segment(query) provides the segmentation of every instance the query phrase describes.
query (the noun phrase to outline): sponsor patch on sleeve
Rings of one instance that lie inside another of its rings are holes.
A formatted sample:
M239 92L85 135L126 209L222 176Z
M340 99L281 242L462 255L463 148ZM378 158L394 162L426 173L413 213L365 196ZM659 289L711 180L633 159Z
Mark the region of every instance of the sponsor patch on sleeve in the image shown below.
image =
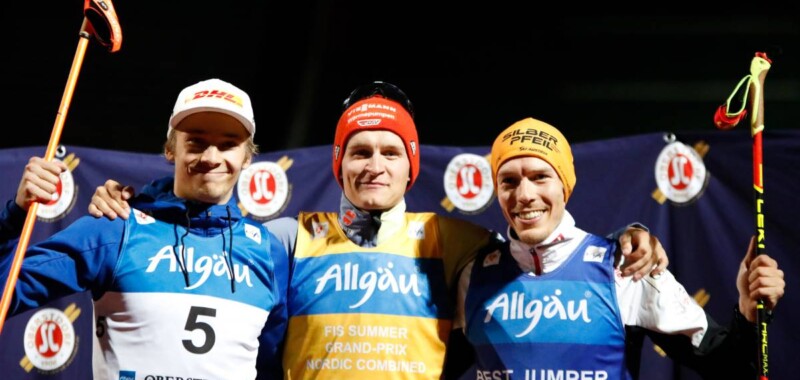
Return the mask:
M595 246L588 246L584 252L584 262L602 262L603 259L607 250L606 248Z

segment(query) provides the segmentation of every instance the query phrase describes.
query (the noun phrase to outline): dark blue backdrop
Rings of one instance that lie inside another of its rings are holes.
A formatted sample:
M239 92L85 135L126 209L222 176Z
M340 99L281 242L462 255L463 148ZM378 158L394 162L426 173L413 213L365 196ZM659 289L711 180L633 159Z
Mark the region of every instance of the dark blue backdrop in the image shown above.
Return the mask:
M738 267L754 229L752 170L752 140L745 129L727 132L716 131L677 134L676 141L697 149L707 172L707 182L696 198L680 204L663 198L656 181L660 159L667 144L663 134L649 134L574 144L578 182L567 207L583 229L604 234L635 220L644 223L658 236L670 256L669 268L714 318L723 323L728 323L737 299L735 280ZM800 265L794 251L800 247L800 235L795 224L800 206L796 198L800 191L800 131L764 132L766 244L768 253L778 259L787 276L787 292L769 329L770 379L794 379L800 358L800 332L795 323L800 317L799 288L793 277ZM173 168L161 156L67 146L60 158L70 162L76 190L75 201L64 215L37 222L31 241L35 242L70 223L85 213L93 190L109 177L139 187L154 178L170 174ZM24 349L25 330L34 311L8 318L0 337L0 379L83 379L91 377L92 309L88 295L80 294L51 303L48 307L69 312L77 336L74 357L54 371L31 366ZM292 216L301 210L336 210L341 192L330 174L330 147L318 147L262 153L256 161L276 162L283 166L288 180L288 196L280 214ZM505 232L505 224L495 200L491 198L487 207L472 211L451 207L459 201L448 199L444 186L448 165L456 155L467 153L485 157L490 147L423 146L421 173L417 182L406 198L410 211L430 210L469 220ZM13 198L24 164L31 155L43 155L44 146L0 150L0 170L4 173L0 191L3 200ZM646 379L695 379L694 375L672 363L648 343L642 368ZM700 170L695 163L694 174Z

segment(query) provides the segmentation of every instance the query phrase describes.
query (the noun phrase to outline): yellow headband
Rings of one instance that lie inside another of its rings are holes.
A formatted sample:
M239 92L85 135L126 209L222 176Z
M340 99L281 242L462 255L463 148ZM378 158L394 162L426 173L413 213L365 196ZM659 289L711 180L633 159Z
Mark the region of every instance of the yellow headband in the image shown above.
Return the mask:
M526 118L515 123L503 131L495 140L492 147L490 161L495 189L497 189L497 173L500 166L508 160L518 157L537 157L547 162L554 168L563 184L564 190L565 203L569 198L574 188L576 181L576 177L571 149L569 143L560 131L547 123L531 118Z

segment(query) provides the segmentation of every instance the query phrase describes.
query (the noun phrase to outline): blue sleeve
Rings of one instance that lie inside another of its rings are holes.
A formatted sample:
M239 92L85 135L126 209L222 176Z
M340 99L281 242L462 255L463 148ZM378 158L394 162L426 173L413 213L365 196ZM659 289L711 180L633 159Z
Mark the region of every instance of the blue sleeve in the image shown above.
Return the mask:
M288 254L289 257L294 257L294 249L296 241L298 228L298 222L296 218L292 217L282 217L265 222L264 225L270 232L276 236L283 246Z
M13 245L19 237L27 215L27 211L18 206L13 199L7 202L5 206L0 212L0 244L9 244Z
M113 280L114 270L124 237L126 221L119 219L112 221L104 218L96 219L90 216L86 216L77 220L65 229L34 245L29 246L25 254L18 276L8 314L12 315L36 308L56 299L72 294L92 289L95 300L101 295ZM8 279L16 245L13 244L11 252L0 252L1 280L4 284Z
M285 334L288 323L287 296L290 269L287 251L284 246L284 242L279 239L270 231L267 235L271 238L270 254L273 259L276 282L276 299L279 300L271 311L260 338L259 350L257 362L257 379L283 379L282 358Z

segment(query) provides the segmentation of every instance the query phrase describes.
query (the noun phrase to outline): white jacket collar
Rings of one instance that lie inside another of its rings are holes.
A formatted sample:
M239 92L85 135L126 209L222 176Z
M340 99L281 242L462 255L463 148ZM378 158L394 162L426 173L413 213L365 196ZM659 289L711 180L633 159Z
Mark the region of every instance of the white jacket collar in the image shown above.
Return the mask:
M576 243L581 241L586 236L586 232L576 227L574 219L566 209L561 221L550 235L541 242L534 245L530 245L519 240L509 225L507 233L510 243L510 250L512 255L518 263L521 269L526 272L535 272L536 264L533 255L537 255L542 266L542 272L547 273L558 268L571 253Z

